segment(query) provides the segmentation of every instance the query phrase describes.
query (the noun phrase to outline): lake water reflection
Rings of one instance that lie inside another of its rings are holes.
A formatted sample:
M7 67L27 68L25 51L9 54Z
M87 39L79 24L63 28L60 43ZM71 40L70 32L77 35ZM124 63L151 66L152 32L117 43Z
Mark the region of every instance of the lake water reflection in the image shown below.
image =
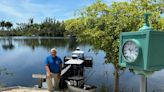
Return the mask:
M78 46L83 50L85 51L85 55L90 56L94 57L93 58L94 63L92 68L86 68L85 71L85 76L88 77L87 83L95 85L100 89L106 88L109 91L113 89L114 78L113 73L113 68L111 64L104 64L104 58L105 54L103 51L99 51L96 53L91 50L92 46L86 43L80 43L80 44L68 39L63 38L41 37L1 37L0 40L0 68L7 68L7 72L12 73L14 74L12 75L7 75L3 74L3 71L0 75L0 83L2 83L7 86L19 86L17 85L24 86L33 86L37 84L37 80L32 78L32 74L37 73L45 73L44 67L44 63L45 57L49 54L49 50L53 47L57 48L57 55L61 57L63 60L63 56L70 55L73 50ZM123 92L138 92L139 90L139 86L140 76L136 75L135 75L127 70L120 78L120 90L127 90ZM160 70L162 71L155 72L152 76L148 77L148 92L153 92L151 91L156 90L156 92L164 92L164 70Z

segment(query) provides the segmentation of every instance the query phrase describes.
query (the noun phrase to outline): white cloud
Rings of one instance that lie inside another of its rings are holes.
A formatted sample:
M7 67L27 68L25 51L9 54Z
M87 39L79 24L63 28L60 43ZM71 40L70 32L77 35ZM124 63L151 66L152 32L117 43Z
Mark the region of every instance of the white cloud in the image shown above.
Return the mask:
M18 11L14 9L14 8L10 6L5 3L2 2L0 5L0 12L5 13L7 15L15 17L19 17L23 15Z
M55 0L36 0L1 0L0 7L0 21L3 20L5 20L10 21L14 23L27 22L29 18L34 18L34 22L40 22L46 17L56 18L58 20L62 20L71 18L75 17L74 15L76 11L91 4L97 0L82 0L76 1L78 0L73 0L67 3L67 0L61 0L63 1ZM103 2L107 3L109 6L113 0L112 1L108 0L103 0ZM118 1L120 0L116 0Z
M0 3L0 14L1 14L0 16L2 16L2 14L7 17L10 17L10 19L17 20L13 22L21 22L28 21L29 18L37 18L35 19L39 20L38 18L48 17L52 17L56 14L61 11L61 10L60 6L53 4L36 3L33 3L29 0L5 0ZM0 20L4 20L2 19L0 18Z

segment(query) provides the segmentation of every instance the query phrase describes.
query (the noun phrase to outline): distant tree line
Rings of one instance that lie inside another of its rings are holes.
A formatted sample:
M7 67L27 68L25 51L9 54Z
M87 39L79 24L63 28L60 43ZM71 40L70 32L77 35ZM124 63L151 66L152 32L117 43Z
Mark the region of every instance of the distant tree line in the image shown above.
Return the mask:
M4 29L5 27L8 31L13 25L11 22L2 20L1 22L0 20L0 25L2 32Z
M55 19L51 18L46 18L40 23L35 23L33 18L30 18L28 22L26 23L16 23L16 27L14 29L13 27L13 23L12 23L8 21L3 21L5 20L0 21L0 36L64 36L65 29L64 22L65 21L59 21Z

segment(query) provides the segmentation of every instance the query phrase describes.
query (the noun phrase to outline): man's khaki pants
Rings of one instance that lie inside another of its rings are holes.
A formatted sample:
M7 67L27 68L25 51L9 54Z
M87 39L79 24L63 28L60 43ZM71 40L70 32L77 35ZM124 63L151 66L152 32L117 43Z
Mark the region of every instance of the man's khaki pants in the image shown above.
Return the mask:
M48 87L48 89L50 92L55 91L53 90L59 91L59 81L58 74L56 74L52 73L51 77L49 77L46 79Z

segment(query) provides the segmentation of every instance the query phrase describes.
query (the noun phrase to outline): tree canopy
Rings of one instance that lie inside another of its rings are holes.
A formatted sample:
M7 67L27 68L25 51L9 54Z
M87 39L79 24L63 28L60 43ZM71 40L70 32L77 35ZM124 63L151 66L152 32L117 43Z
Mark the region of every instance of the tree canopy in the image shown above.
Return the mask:
M154 30L164 30L164 26L163 25L164 19L160 17L161 12L160 7L164 7L164 3L161 3L162 1L159 2L158 0L147 0L132 0L129 2L115 2L108 6L100 0L97 0L96 2L91 5L87 7L86 7L78 12L78 18L67 20L65 24L66 26L67 33L74 34L78 37L78 41L82 41L86 40L93 44L95 49L100 49L105 51L106 53L107 59L108 57L107 62L115 62L119 60L114 60L114 56L118 57L118 52L119 36L120 32L138 31L141 26L143 25L144 19L143 17L144 13L151 13L150 19L149 20L150 24Z
M89 6L82 9L77 13L78 17L68 20L65 22L66 30L67 33L74 34L77 36L77 40L80 41L88 41L93 45L93 49L98 50L103 50L106 54L106 61L104 62L111 63L112 63L115 69L115 85L114 92L118 92L118 79L119 73L118 75L119 67L118 62L119 42L119 38L120 32L125 32L138 31L141 26L143 25L144 19L144 13L151 13L151 15L149 19L150 25L154 30L164 30L164 18L160 17L160 14L163 13L164 1L164 0L131 0L128 2L114 2L109 6L101 1L102 0L97 0L96 2Z

